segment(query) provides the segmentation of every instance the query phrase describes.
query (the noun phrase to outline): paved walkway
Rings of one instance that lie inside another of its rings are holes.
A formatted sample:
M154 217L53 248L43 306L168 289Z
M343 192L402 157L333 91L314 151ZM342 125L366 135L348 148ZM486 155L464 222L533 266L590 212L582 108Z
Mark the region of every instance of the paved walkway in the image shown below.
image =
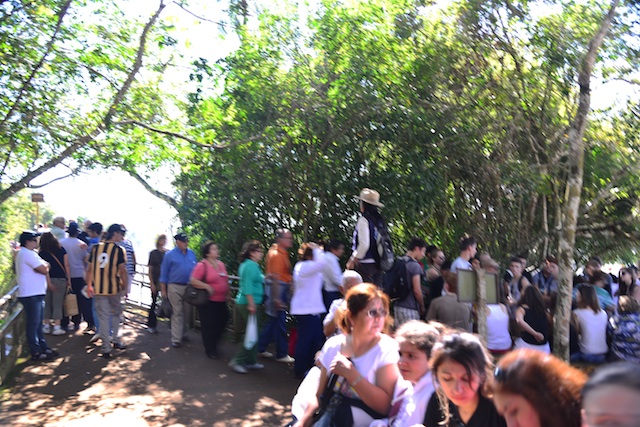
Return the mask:
M290 417L290 403L299 382L293 378L293 367L272 361L264 361L265 369L244 375L233 373L227 365L229 359L234 353L236 345L228 342L223 345L220 360L211 360L205 357L199 331L189 331L190 343L179 349L171 348L167 322L159 324L159 335L149 335L142 324L144 317L127 313L130 322L121 330L123 342L129 346L126 350L117 352L115 357L108 361L99 357L100 349L79 332L65 336L47 336L48 344L62 354L58 360L46 363L25 362L21 373L10 388L0 398L0 426L96 427L197 426L267 426L282 427Z

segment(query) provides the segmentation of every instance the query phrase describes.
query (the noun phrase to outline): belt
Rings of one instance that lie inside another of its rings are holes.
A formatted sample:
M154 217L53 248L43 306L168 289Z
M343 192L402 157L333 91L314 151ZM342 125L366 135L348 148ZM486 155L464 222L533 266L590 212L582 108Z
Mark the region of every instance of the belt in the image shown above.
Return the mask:
M186 283L182 283L170 282L169 284L177 285L181 286L185 286L188 284Z

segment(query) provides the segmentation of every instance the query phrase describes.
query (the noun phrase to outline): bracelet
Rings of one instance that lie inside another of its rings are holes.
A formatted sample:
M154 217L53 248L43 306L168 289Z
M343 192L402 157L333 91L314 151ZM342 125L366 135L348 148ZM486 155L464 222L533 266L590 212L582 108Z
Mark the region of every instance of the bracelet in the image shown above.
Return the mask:
M354 387L358 384L363 380L363 376L360 374L351 384L352 387Z

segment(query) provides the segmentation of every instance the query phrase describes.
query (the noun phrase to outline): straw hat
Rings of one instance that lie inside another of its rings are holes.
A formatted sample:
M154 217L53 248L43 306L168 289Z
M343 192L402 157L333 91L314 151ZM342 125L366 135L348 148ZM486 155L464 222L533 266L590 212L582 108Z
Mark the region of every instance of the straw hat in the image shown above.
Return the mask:
M360 196L355 196L355 198L365 202L371 205L379 207L385 207L379 200L380 197L378 192L374 190L367 188L361 189Z

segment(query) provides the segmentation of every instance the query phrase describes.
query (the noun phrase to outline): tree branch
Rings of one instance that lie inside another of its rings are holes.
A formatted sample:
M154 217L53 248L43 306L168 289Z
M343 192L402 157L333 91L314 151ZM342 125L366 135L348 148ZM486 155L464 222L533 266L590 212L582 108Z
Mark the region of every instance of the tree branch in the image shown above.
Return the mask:
M239 145L259 139L263 137L262 135L255 135L246 139L238 141L218 143L216 144L207 144L199 142L192 138L182 134L157 128L154 127L136 120L127 120L111 123L114 125L124 126L129 125L135 125L156 133L180 139L201 147L219 150L228 148L234 146Z
M174 198L159 191L154 188L143 178L139 174L132 170L127 169L126 172L128 173L142 185L149 192L167 203L177 210L180 205L178 201Z

